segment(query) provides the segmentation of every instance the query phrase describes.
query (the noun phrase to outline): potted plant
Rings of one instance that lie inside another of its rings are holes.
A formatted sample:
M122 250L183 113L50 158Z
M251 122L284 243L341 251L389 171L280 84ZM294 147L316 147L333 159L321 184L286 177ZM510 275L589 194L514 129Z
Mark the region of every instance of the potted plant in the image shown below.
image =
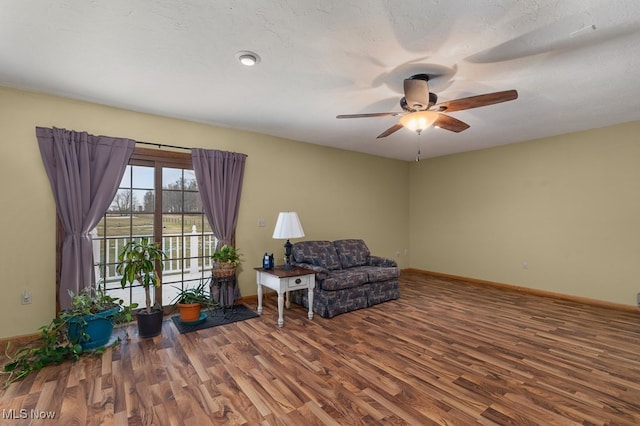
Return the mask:
M151 303L150 287L159 287L161 283L159 271L163 268L162 262L167 256L160 248L158 243L150 242L148 237L142 237L140 241L132 240L127 243L119 254L118 259L117 272L122 275L121 284L123 289L129 284L137 282L144 287L146 308L137 312L137 319L139 336L144 338L157 336L161 332L163 315L162 307Z
M69 291L72 301L72 308L61 312L60 317L67 322L67 326L69 337L72 343L79 343L85 351L105 346L109 341L113 332L114 323L129 322L132 318L131 310L137 307L136 303L126 306L123 300L108 295L99 287L85 287L77 295Z
M119 323L131 321L132 317L131 310L138 304L124 305L123 300L106 295L102 290L94 288L83 289L77 296L70 292L72 300L72 308L63 311L47 325L40 328L40 334L37 340L20 348L15 353L10 354L11 341L7 346L6 355L8 360L3 369L8 376L4 384L6 386L29 375L49 365L62 363L67 360L77 361L81 355L89 353L100 354L104 352L105 346L110 340L114 322ZM113 343L118 344L119 339Z
M171 303L179 309L181 322L194 322L201 319L201 312L202 306L212 306L216 304L213 302L208 291L206 291L205 282L201 282L198 286L190 288L181 289L173 286L179 291Z
M235 274L235 268L240 264L240 255L238 250L232 246L225 244L218 249L211 256L214 261L213 273L215 277L227 277Z

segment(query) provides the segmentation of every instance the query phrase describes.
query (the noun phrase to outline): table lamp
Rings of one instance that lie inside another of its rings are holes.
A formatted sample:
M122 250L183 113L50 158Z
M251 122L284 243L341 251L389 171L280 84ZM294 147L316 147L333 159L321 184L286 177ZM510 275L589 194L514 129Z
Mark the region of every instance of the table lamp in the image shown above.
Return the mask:
M276 224L272 238L277 239L287 239L286 243L284 244L285 252L285 261L284 270L291 270L291 259L292 245L289 239L292 238L300 238L305 236L304 232L297 214L296 212L280 212Z

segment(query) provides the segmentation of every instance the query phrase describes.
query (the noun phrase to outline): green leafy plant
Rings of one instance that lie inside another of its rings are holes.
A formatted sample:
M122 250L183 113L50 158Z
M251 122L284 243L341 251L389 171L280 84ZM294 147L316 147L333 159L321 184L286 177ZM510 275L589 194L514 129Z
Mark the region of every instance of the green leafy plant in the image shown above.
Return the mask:
M133 303L129 305L125 305L123 300L106 294L101 287L86 287L76 295L71 291L69 291L72 301L72 308L69 310L64 310L60 313L60 317L68 319L79 318L107 311L117 307L119 308L113 316L114 323L117 324L127 323L133 320L132 310L138 307L138 303Z
M237 267L240 263L240 255L239 251L235 248L231 246L225 244L214 252L211 257L216 262L217 266L222 267Z
M66 360L77 361L83 353L83 349L80 343L71 343L66 329L68 325L64 319L57 317L49 325L41 327L39 339L32 345L26 346L17 350L13 355L9 353L11 348L11 342L8 343L5 354L9 361L4 366L4 372L8 374L8 378L5 382L5 387L12 383L21 379L32 373L40 370L44 367L48 365L61 363Z
M150 242L148 237L142 237L140 241L132 240L127 243L119 254L118 259L117 272L122 275L121 282L122 289L128 284L132 284L137 281L144 287L145 292L146 312L151 313L152 305L150 291L151 286L157 287L161 285L158 269L164 268L162 262L167 256L160 248L158 243Z
M216 304L211 298L210 294L206 289L205 282L201 282L198 286L194 287L181 289L181 288L174 286L178 291L178 292L174 298L170 303L173 305L182 304L188 304L199 303L204 306L212 306Z
M72 301L72 308L63 311L47 325L39 328L40 332L37 340L18 349L11 355L11 341L7 345L5 355L9 361L5 364L3 370L8 377L5 381L5 387L12 383L40 370L46 366L54 364L59 364L67 360L76 361L84 354L101 354L105 351L105 347L90 351L83 350L82 343L91 337L83 331L87 323L85 317L89 315L94 315L119 308L110 316L114 322L122 324L132 320L131 310L136 308L138 304L125 305L123 300L109 296L100 289L90 287L84 289L76 295L69 291ZM77 338L71 339L68 326L72 323L79 325L80 331ZM118 338L114 345L120 343Z

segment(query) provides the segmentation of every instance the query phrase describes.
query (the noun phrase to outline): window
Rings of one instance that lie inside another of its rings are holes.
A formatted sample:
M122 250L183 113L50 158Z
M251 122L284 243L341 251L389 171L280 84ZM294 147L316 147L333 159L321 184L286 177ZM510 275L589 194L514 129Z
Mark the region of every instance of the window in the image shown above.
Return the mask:
M209 277L212 264L210 257L215 247L215 238L203 212L202 205L189 154L136 148L120 184L118 191L109 209L93 232L94 262L96 281L107 293L123 299L127 303L137 303L144 307L144 290L137 282L122 289L116 267L119 250L131 239L139 239L146 236L160 243L167 256L161 278L162 285L155 290L154 301L166 307L179 289L193 286Z

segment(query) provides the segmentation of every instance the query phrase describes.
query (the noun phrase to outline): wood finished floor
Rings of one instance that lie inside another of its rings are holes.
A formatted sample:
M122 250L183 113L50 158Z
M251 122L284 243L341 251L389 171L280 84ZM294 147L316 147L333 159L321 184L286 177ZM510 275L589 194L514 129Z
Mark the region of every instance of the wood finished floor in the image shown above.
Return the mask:
M81 361L48 368L0 392L0 415L11 410L55 411L56 419L42 424L137 424L175 425L240 424L252 425L379 424L470 424L499 425L640 424L640 313L614 310L415 273L404 273L400 282L401 299L329 319L307 320L305 310L297 304L285 312L285 327L278 330L274 294L267 298L262 318L180 335L170 320L165 321L162 335L150 340L139 340L131 327L132 339L98 358L85 357ZM29 424L29 420L11 421L0 418L1 424Z

